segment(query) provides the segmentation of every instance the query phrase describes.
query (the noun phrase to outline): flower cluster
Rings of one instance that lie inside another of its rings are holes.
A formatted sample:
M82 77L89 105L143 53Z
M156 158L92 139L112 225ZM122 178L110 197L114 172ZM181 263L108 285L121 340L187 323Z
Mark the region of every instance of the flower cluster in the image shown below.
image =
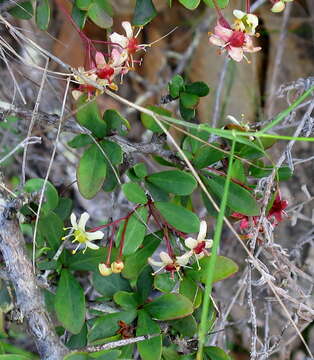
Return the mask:
M271 9L272 12L277 13L282 12L285 8L285 3L293 1L294 0L272 0L270 1L274 4L273 5Z
M278 223L282 221L284 216L286 215L285 211L284 211L288 205L288 203L286 200L282 200L279 194L278 193L273 203L271 208L269 210L266 217L274 226L278 225ZM249 217L246 215L240 213L234 212L231 216L236 219L241 220L240 223L240 229L245 229L249 228L250 224ZM260 216L252 216L252 221L254 226L257 226L259 221Z
M161 261L157 261L152 258L149 258L148 261L150 264L160 268L154 272L154 275L163 270L163 269L171 273L173 278L175 272L177 273L181 279L180 272L179 272L182 267L186 267L190 261L191 257L194 256L198 265L198 268L200 268L198 261L200 259L206 255L208 255L207 249L211 248L213 241L208 239L205 239L207 231L207 225L205 221L201 221L199 233L196 239L189 237L185 239L185 246L189 249L183 255L179 256L174 256L163 251L159 255Z
M240 62L244 58L248 61L244 53L254 53L260 51L262 47L254 47L253 42L253 36L260 36L255 32L258 25L258 19L256 15L243 12L239 10L234 10L235 21L232 27L221 15L219 18L217 24L214 29L214 33L209 38L210 43L219 47L223 51L227 51L228 55L235 61Z
M115 32L110 35L110 42L107 43L112 47L110 55L107 61L102 52L96 51L91 68L87 70L81 66L78 70L78 74L73 75L78 85L78 88L72 91L72 95L76 101L82 94L86 93L90 97L94 95L99 95L102 91L96 87L108 87L113 90L117 90L118 87L114 80L120 75L122 83L123 76L129 71L134 69L134 64L141 61L134 60L134 54L138 51L143 50L150 45L139 44L137 38L141 29L134 35L133 29L130 23L125 21L121 23L125 31L126 35L122 35Z
M86 224L90 216L86 211L81 216L78 222L77 221L76 215L72 212L70 219L72 227L64 228L64 230L70 230L70 233L66 236L62 237L62 240L65 240L69 238L74 237L71 243L78 242L77 247L72 252L74 255L81 245L85 246L83 253L85 253L86 249L89 248L93 250L99 249L99 246L91 242L93 241L102 239L104 237L104 233L100 231L90 232L86 231Z

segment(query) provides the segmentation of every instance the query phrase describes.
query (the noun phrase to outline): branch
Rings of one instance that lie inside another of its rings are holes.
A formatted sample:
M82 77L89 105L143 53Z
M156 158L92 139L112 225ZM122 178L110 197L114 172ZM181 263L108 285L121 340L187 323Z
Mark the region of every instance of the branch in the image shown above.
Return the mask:
M82 351L91 353L93 352L97 352L105 350L108 350L127 345L132 344L143 341L148 340L157 336L160 336L160 334L154 334L150 335L146 335L140 336L133 338L120 340L104 344L103 345L89 346L83 349L80 349L80 353Z
M18 206L18 201L9 203L5 203L4 209L0 210L0 247L6 266L6 271L9 279L12 283L15 290L16 302L21 312L27 323L30 333L34 340L42 360L61 360L67 351L54 330L53 324L47 311L46 311L42 295L36 282L36 278L32 270L31 260L27 257L26 252L24 239L20 229L16 214L16 209Z

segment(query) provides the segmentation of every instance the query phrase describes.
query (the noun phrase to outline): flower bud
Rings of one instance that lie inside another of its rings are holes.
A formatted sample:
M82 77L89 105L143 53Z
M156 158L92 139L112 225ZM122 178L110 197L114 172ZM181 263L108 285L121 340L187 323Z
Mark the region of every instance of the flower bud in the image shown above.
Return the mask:
M121 273L124 267L124 263L120 260L118 261L114 261L111 265L111 269L113 273Z
M103 276L108 276L112 274L112 270L111 267L108 266L104 263L100 263L98 266L100 274Z
M285 5L284 1L280 0L281 1L277 1L273 6L271 9L272 12L277 13L282 12L284 10L285 6Z

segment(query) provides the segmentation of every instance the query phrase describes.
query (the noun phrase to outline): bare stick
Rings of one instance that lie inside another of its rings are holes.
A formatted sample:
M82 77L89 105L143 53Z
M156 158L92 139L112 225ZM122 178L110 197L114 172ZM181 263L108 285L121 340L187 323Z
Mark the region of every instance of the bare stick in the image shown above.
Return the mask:
M19 227L19 224L16 215L17 202L9 204L7 202L4 210L0 212L0 247L6 266L8 276L14 286L16 299L17 304L23 316L27 322L29 330L34 340L42 360L60 360L67 352L54 330L53 324L48 313L45 308L42 295L37 285L35 277L32 271L32 264L26 254L24 239Z

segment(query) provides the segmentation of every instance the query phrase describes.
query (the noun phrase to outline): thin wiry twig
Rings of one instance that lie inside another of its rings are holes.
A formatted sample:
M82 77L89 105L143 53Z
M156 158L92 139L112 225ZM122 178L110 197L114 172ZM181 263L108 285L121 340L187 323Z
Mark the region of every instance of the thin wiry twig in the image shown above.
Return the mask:
M24 148L26 144L28 145L41 143L41 137L37 137L33 136L32 137L28 137L26 138L12 149L12 150L1 159L0 160L0 164L4 162L9 158L16 152L21 148Z
M46 71L43 72L41 83L38 93L35 105L33 111L32 116L28 130L27 134L27 138L31 136L32 130L36 120L40 103L41 98L43 93L44 84L45 84L48 65L49 64L49 60L47 57L46 61L46 65L45 67ZM27 151L28 147L26 143L23 154L22 167L21 181L23 186L25 184L26 176L25 170L26 168L26 163Z
M44 197L46 186L51 170L54 159L59 141L59 138L61 131L63 117L68 91L69 90L70 78L68 78L63 100L60 117L59 124L55 141L54 146L48 167L46 175L44 181L40 196L36 219L34 227L33 244L33 269L34 273L36 271L35 267L36 243L36 238L39 219L42 205Z

